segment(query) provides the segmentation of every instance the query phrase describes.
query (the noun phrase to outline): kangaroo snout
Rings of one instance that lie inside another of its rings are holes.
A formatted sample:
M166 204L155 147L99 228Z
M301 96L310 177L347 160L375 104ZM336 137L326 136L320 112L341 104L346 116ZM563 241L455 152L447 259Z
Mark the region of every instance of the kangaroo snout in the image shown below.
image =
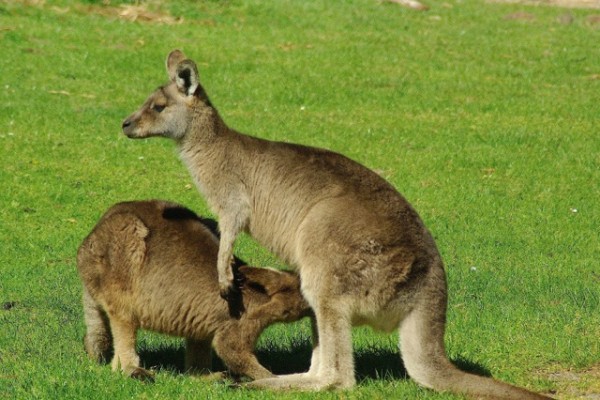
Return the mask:
M138 122L134 116L131 116L123 121L122 126L123 133L130 139L139 139L147 137L139 132L141 131L138 128Z
M123 133L128 137L131 138L135 138L134 129L135 125L132 118L128 117L123 121L122 126Z

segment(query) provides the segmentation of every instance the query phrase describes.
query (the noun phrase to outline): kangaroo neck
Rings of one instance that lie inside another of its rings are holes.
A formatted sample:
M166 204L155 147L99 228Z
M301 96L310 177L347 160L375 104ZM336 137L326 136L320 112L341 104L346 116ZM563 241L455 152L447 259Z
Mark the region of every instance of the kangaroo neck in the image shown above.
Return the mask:
M180 157L188 169L199 189L211 204L218 196L219 180L226 179L229 174L238 168L232 166L242 162L238 159L243 157L239 151L243 135L229 128L215 111L209 115L200 115L196 117L189 132L178 143Z
M198 112L193 116L189 127L184 137L177 141L178 146L181 157L189 167L193 167L188 163L192 162L196 168L214 161L218 162L219 158L224 156L228 142L235 141L234 137L235 133L224 122L215 109L211 109Z

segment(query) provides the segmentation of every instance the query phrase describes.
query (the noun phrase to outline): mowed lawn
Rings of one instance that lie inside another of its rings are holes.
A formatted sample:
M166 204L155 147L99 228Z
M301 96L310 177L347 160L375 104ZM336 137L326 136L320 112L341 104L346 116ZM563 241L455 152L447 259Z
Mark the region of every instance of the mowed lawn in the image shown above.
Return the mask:
M0 399L362 398L367 399L459 399L423 389L407 378L398 355L397 337L357 327L354 339L358 387L346 392L280 394L240 389L223 382L209 382L182 374L183 341L147 332L140 333L138 347L144 364L157 370L156 383L150 386L127 378L89 360L83 350L81 287L75 266L76 249L108 206L126 200L157 198L177 201L206 216L212 215L177 156L173 143L166 140L131 141L121 134L120 125L166 77L163 60L172 48L181 48L198 63L202 84L228 124L241 131L269 139L301 143L336 150L370 167L388 179L414 205L434 235L447 267L450 294L446 342L450 358L463 368L566 399L599 397L600 389L600 10L511 5L475 0L429 1L430 11L420 13L381 0L311 0L147 1L136 7L116 1L0 0L0 381ZM310 363L309 325L305 322L274 326L262 336L258 350L262 362L277 373L304 371ZM255 266L287 267L246 236L236 243L236 253Z

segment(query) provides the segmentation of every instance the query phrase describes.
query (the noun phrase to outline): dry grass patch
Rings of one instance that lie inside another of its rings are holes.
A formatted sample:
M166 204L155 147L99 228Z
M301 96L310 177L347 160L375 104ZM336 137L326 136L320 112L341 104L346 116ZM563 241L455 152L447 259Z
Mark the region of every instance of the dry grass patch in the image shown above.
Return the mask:
M182 23L184 18L178 17L173 17L168 13L155 7L149 6L145 4L136 4L134 5L124 4L117 6L88 6L84 9L89 13L99 14L110 17L115 17L132 22L140 22L164 24L170 25Z
M552 394L557 398L567 400L600 400L600 364L584 369L579 370L573 369L550 369L540 374L544 379L554 382L557 390Z
M498 2L515 4L536 5L552 6L568 8L579 8L596 9L600 9L600 0L487 0L493 2Z
M71 12L100 15L111 18L116 18L132 22L136 22L160 24L171 25L183 23L183 18L170 15L170 13L162 9L160 1L148 2L133 4L126 4L112 5L110 1L106 1L101 5L76 3L72 6L61 7L48 5L46 0L0 0L0 3L5 2L11 4L18 4L31 7L47 8L59 14L65 14Z

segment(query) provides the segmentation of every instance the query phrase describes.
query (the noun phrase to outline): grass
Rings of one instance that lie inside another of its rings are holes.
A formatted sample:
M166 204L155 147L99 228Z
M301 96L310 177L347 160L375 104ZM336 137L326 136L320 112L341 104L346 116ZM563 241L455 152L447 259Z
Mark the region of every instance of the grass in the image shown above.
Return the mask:
M203 214L210 214L168 140L129 141L120 132L120 124L166 76L162 62L171 48L181 48L199 63L202 83L230 126L261 137L309 144L339 151L382 173L413 203L436 238L448 268L450 300L446 341L450 357L464 368L545 392L556 390L561 398L577 398L598 388L597 373L588 386L569 392L550 378L561 371L585 371L600 365L600 240L600 146L598 118L600 99L600 30L590 17L594 11L484 3L478 0L430 1L431 11L419 13L375 0L323 1L159 1L144 3L153 12L183 19L175 25L120 20L113 8L98 1L49 0L24 2L0 1L0 155L3 165L0 171L0 306L0 353L0 399L71 398L370 398L457 398L422 389L406 378L397 353L397 338L359 327L354 335L359 385L352 392L284 395L230 389L226 384L203 382L180 374L182 340L144 332L138 345L145 363L160 367L155 386L136 383L88 360L82 348L83 325L75 253L80 242L108 206L121 200L159 198L178 201ZM264 363L280 373L308 367L308 326L304 323L274 326L262 337L258 352ZM283 265L248 237L239 239L236 253L257 265ZM570 12L572 24L559 23L557 17ZM533 19L506 18L524 11Z

